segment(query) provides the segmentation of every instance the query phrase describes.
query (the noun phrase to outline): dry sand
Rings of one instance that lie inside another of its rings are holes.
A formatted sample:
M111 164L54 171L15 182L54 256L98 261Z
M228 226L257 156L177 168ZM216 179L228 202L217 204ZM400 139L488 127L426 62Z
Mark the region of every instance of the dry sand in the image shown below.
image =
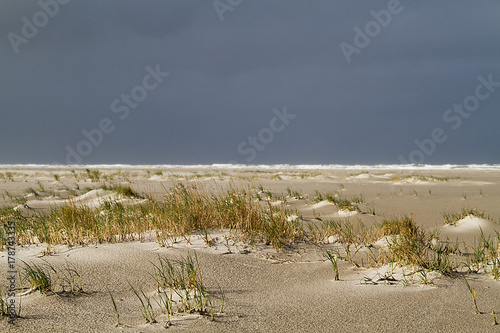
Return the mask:
M340 262L340 281L334 281L331 264L324 259L322 249L310 244L300 243L280 253L260 243L247 254L238 253L245 245L233 246L233 254L222 254L227 250L220 239L217 245L209 248L194 236L191 243L181 242L172 248L162 248L153 242L132 242L73 248L57 247L55 255L40 257L44 245L17 249L16 259L37 262L44 260L59 268L67 262L75 265L81 274L86 294L82 296L45 295L35 292L22 298L22 315L14 328L4 319L0 319L0 332L143 332L164 331L165 318L161 316L158 324L145 324L128 283L142 287L147 293L155 290L151 262L161 255L174 259L193 251L197 253L208 290L218 297L218 284L226 293L224 313L216 315L215 321L193 315L175 318L168 331L203 332L394 332L500 332L500 325L493 326L492 309L500 313L500 282L492 280L491 274L472 274L468 281L476 291L478 305L483 314L476 314L470 293L461 279L433 276L432 284L425 285L416 280L405 288L402 283L373 285L363 283L365 277L374 278L384 274L389 268L356 268L348 262ZM489 236L500 230L500 171L470 170L250 170L217 170L169 169L156 175L140 169L114 170L103 171L113 178L113 182L129 184L135 190L159 197L176 181L195 181L204 183L207 189L217 191L233 182L244 186L248 183L285 194L288 187L301 192L304 198L287 200L290 206L298 209L306 223L316 218L349 218L353 221L361 221L368 226L398 214L412 214L419 225L429 230L438 229L442 238L457 239L470 243L478 239L481 229ZM38 209L42 211L68 197L78 184L80 189L100 187L101 183L81 178L77 181L68 170L22 168L5 170L14 172L14 181L0 180L0 193L7 191L12 195L26 194L26 189L44 187L45 192L54 191L55 197L30 197L27 203L30 208L18 207L26 211ZM315 204L312 200L316 190L323 192L339 190L346 197L362 194L366 202L360 205L362 212L375 212L375 215L360 213L350 216L328 203ZM453 226L444 226L441 212L460 212L464 207L475 208L488 214L491 220L467 218ZM115 314L106 287L114 294L120 314L120 322L127 327L115 327ZM7 253L2 251L1 256L0 285L6 286ZM448 181L425 181L403 177L412 174L437 177L451 177ZM53 176L54 172L60 176L57 182ZM1 205L6 205L9 199L5 197Z

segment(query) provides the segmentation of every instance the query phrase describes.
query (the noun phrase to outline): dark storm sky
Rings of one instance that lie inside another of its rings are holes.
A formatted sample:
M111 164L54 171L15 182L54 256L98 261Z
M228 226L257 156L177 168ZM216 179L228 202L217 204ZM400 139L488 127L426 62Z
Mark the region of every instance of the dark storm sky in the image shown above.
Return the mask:
M50 163L209 164L216 163L367 164L412 162L434 164L500 163L500 45L500 4L496 1L304 1L219 0L215 9L213 0L196 1L62 0L23 1L3 0L0 5L0 163ZM466 103L470 111L453 111L453 105ZM284 121L277 117L285 108L288 116ZM154 79L149 72L169 72ZM93 143L83 134L92 133Z

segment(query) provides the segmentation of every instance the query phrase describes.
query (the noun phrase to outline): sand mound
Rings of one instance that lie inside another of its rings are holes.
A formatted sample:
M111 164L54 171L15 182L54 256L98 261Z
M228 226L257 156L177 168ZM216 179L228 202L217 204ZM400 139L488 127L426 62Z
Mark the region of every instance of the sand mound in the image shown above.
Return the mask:
M355 176L353 176L346 178L347 180L364 179L368 179L372 178L372 175L371 175L367 173L363 173Z
M156 175L152 176L149 179L149 180L154 181L162 181L166 180L166 178L162 176Z
M465 233L467 232L471 232L489 229L493 227L493 222L485 219L469 215L461 220L457 221L455 225L445 225L444 228L457 232L461 232Z
M103 202L110 201L121 203L125 205L136 204L144 202L145 200L133 198L125 198L114 192L102 189L96 189L79 196L67 199L62 199L55 197L47 198L43 200L30 200L28 203L28 207L32 209L47 209L67 205L71 202L75 204L95 208L99 207ZM20 205L15 208L16 210L26 208L22 205Z
M324 200L311 206L310 208L313 209L317 209L329 206L335 206L334 204L328 201Z
M354 215L358 213L359 212L355 211L346 210L340 209L342 210L338 210L338 212L336 214L337 217L349 217Z
M431 182L422 180L417 177L407 177L394 182L394 185L411 184L431 184Z

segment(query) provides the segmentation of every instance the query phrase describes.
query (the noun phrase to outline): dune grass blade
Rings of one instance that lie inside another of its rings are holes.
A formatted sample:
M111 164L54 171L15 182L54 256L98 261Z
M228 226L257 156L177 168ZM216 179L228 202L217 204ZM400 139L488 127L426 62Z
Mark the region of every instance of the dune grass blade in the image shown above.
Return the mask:
M119 318L119 314L117 306L114 298L111 292L107 286L106 288L110 296L113 306L115 312L116 320L116 325L114 326L119 327L120 325Z
M23 269L23 273L22 280L29 282L30 286L32 290L38 290L42 293L45 293L53 291L53 286L49 270L46 271L42 266L37 265L34 263L29 264L25 262L23 262L25 266Z
M129 285L131 289L139 301L139 307L141 311L141 314L147 323L156 323L155 314L151 304L150 299L144 292L141 288L140 290L140 294L129 282Z
M474 304L476 313L478 314L482 314L481 313L478 307L477 302L475 289L471 287L469 283L465 277L463 278L469 291L470 292L473 299Z
M333 254L328 250L326 250L325 255L326 258L332 263L332 267L334 271L334 279L335 281L339 281L339 272L337 259L335 255Z

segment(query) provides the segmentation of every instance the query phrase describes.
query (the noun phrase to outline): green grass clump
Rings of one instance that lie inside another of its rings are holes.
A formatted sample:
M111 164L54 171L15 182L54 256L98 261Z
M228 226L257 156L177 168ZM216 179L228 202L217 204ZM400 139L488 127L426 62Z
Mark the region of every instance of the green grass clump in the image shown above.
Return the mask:
M397 217L383 221L381 227L383 235L390 235L389 246L389 252L387 255L390 262L394 262L403 265L408 265L413 266L419 269L436 271L446 275L451 275L456 267L450 260L449 255L457 250L445 243L439 243L435 246L432 245L431 236L427 235L425 231L418 227L412 217L406 216L402 217Z
M91 181L100 181L100 179L102 175L100 171L99 170L95 170L85 169L85 170L87 177L91 179Z
M36 196L38 196L38 193L31 187L25 192L28 194L32 194Z
M83 293L83 288L80 275L74 266L67 263L61 270L57 271L53 266L49 264L49 268L53 271L57 278L58 284L62 288L62 292L68 292L74 294Z
M101 186L101 189L112 191L116 193L125 197L134 198L142 198L142 196L141 196L129 186L117 184L107 185L105 184Z
M287 193L289 197L292 197L298 200L303 199L303 196L301 192L296 190L294 191L292 191L292 189L288 187L287 189Z
M408 175L406 176L393 176L391 180L396 182L411 181L416 180L424 182L447 182L460 179L460 177L437 177L433 176L413 175Z
M361 244L369 246L381 237L381 231L374 227L368 229L361 221L355 224L349 220L345 221L338 219L334 219L332 220L327 220L323 221L324 237L334 236L338 237L339 241L346 244Z
M486 216L484 212L480 211L479 211L475 208L463 208L461 212L458 213L454 212L446 212L442 213L442 215L444 219L444 224L455 225L460 220L468 216L470 216L489 219L490 218Z
M31 264L24 262L25 267L23 268L22 277L22 281L29 283L32 291L38 290L42 293L47 293L53 291L53 284L50 273L49 269L46 267L32 263Z
M250 242L263 241L267 242L279 250L299 239L304 238L304 230L299 220L289 222L287 218L293 213L284 205L271 206L266 202L257 202L251 188L247 191L230 188L224 193L210 193L195 184L187 186L180 183L171 188L161 201L151 199L141 204L133 205L124 205L118 202L106 201L97 209L70 201L67 205L56 207L48 212L23 216L19 212L14 218L11 211L0 211L0 221L6 222L12 218L16 221L18 245L37 243L46 243L49 254L52 246L58 244L66 244L70 246L122 241L138 239L142 240L146 233L155 235L159 244L163 246L176 242L178 238L186 237L201 230L220 229L229 229L232 234ZM6 244L6 235L0 226L0 245ZM133 195L126 187L121 193Z
M3 179L7 181L7 180L10 181L14 181L13 177L13 173L11 172L6 172L4 173L0 173L0 179Z
M388 219L384 219L382 223L381 228L383 235L399 235L403 234L412 235L418 233L418 228L415 223L412 217L406 216L401 217L396 217Z
M391 235L392 239L389 243L391 261L402 263L409 265L414 265L423 267L427 266L428 259L425 233L414 222L413 218L406 216L399 218L394 218L382 221L382 229L383 235Z
M317 203L323 201L327 201L332 203L336 205L340 210L355 211L359 211L359 208L357 204L364 203L364 197L361 195L349 198L342 198L337 194L330 192L324 194L317 191L314 200Z
M171 260L167 258L158 256L158 264L152 263L155 269L154 274L160 299L157 303L159 304L163 311L170 315L174 314L174 306L173 294L177 295L180 300L180 304L177 304L177 309L182 312L187 313L191 313L195 312L204 315L209 315L213 320L214 312L213 301L206 288L203 283L203 277L197 256L195 252L194 256L190 255L180 260ZM147 314L146 310L149 306L142 306L143 312Z
M28 263L23 261L24 266L20 275L22 282L28 282L30 286L29 293L37 290L44 294L55 292L55 281L62 289L62 293L78 294L83 293L81 278L75 267L67 263L62 269L58 270L52 265L44 260L43 266L42 264Z
M326 250L325 255L326 258L331 262L333 270L334 270L334 279L335 281L339 281L340 280L339 275L339 271L338 266L337 257L328 250Z
M480 239L477 241L475 240L472 247L466 247L468 253L465 265L467 268L469 273L477 273L483 268L485 272L490 269L494 279L498 281L500 278L500 233L496 232L496 240L493 240L489 237L485 236L482 230L481 231Z

